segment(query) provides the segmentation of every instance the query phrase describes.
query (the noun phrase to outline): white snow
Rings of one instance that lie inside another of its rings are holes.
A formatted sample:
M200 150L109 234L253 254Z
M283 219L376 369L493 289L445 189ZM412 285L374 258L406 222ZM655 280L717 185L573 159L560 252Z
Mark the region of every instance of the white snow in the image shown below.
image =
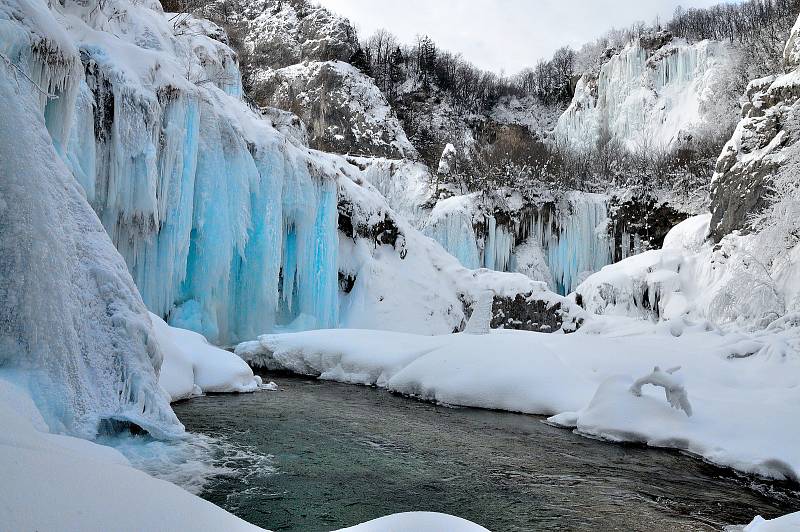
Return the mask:
M427 512L408 512L380 518L357 526L344 529L340 532L411 532L434 531L463 532L488 532L485 528L469 521L459 518L437 513Z
M782 260L770 264L759 252L759 233L743 236L734 233L725 237L718 246L706 240L711 215L700 215L679 224L667 235L663 249L648 251L604 268L584 281L574 292L584 308L595 314L610 314L661 319L675 319L683 316L709 320L721 326L739 325L764 327L777 318L797 311L797 275L800 256L797 248L781 253Z
M211 345L202 335L186 330L171 327L157 316L151 313L155 336L164 355L159 382L171 398L173 402L204 393L248 393L258 390L262 381L241 358L230 352Z
M792 532L800 529L800 512L798 512L770 520L766 520L759 516L754 519L754 521L744 528L742 532Z

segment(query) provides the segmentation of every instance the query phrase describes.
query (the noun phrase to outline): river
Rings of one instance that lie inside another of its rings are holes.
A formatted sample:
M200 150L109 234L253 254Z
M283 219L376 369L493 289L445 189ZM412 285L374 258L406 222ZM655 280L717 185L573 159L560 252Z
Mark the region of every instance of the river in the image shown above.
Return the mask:
M725 525L748 523L757 513L768 518L800 510L800 496L792 487L737 477L731 472L675 452L591 440L545 424L541 417L429 404L390 394L384 390L297 378L271 378L279 384L279 391L233 396L208 396L175 405L176 413L189 431L209 436L269 457L270 473L255 476L243 470L209 480L199 495L254 524L277 531L317 531L344 527L392 513L414 510L438 511L464 517L497 532L507 531L564 530L586 531L721 530ZM242 461L231 460L232 468Z

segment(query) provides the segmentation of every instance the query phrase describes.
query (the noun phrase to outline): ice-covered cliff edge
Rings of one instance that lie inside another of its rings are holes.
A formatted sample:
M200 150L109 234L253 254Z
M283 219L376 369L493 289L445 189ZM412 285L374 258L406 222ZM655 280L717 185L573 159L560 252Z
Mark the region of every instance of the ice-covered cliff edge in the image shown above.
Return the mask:
M726 93L720 89L731 82L731 72L735 59L735 51L724 42L706 41L690 44L680 39L672 39L668 33L650 38L643 38L627 46L609 59L600 69L599 73L586 73L578 82L572 103L559 120L554 131L556 138L565 145L584 150L594 149L603 139L615 138L631 150L669 149L684 136L692 134L694 129L710 122L721 128L716 118L727 114L717 112L726 106L735 105L735 101L727 102L719 96Z
M800 105L800 53L797 48L800 37L800 19L793 28L784 53L785 72L752 81L747 88L741 119L732 137L724 147L717 163L712 181L711 192L713 218L711 224L712 236L718 241L731 231L749 229L751 216L765 209L771 202L770 197L776 185L786 189L797 188L797 166L800 159L800 147L797 143L800 133L797 116ZM796 219L796 213L787 212L787 217Z
M2 104L0 127L0 298L0 378L13 381L31 393L50 430L90 438L118 423L134 423L158 437L177 436L183 431L156 379L162 355L155 343L148 314L125 265L70 172L55 150L65 146L82 71L78 51L42 1L12 0L0 6L0 97Z
M224 34L211 23L182 16L170 22L156 2L119 2L91 7L69 2L61 10L68 37L80 51L81 70L64 90L73 96L77 112L70 116L57 107L45 110L49 122L63 124L69 139L61 143L63 154L128 266L148 308L179 326L201 332L212 341L221 342L270 330L278 321L290 321L301 314L314 317L314 326L337 325L336 221L337 187L335 176L320 170L318 162L297 141L277 132L259 113L250 109L241 99L241 82L235 55L226 45L208 36Z

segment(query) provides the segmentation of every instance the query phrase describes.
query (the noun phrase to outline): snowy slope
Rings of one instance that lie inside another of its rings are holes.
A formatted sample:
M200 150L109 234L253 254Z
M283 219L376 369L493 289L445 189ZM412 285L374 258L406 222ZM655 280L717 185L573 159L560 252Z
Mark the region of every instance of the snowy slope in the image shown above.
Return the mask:
M641 41L630 44L601 66L599 73L586 73L578 83L572 103L559 119L554 131L555 137L566 145L583 150L593 149L601 137L609 136L617 139L630 149L654 150L671 148L683 136L708 122L723 130L725 125L718 122L717 109L722 105L720 95L731 77L736 55L732 48L721 42L706 41L690 44L682 40L669 38L667 43L655 49L646 49Z

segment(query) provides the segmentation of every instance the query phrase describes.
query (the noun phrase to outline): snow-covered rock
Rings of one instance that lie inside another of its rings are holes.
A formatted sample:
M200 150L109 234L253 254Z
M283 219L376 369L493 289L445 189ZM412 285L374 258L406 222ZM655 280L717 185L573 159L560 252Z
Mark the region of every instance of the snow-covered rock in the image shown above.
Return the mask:
M677 225L666 238L664 248L645 252L604 268L588 278L575 290L574 299L592 314L610 314L670 320L686 316L724 325L736 322L749 326L764 326L786 314L797 311L798 278L800 267L800 251L796 248L783 252L781 262L763 262L759 254L760 235L743 236L736 234L727 235L717 246L708 238L711 215L700 215Z
M787 43L785 58L787 72L752 81L749 85L745 95L747 100L742 109L742 117L732 137L724 147L716 165L711 192L713 218L711 224L712 235L717 242L731 231L749 228L749 217L769 204L769 190L777 173L783 168L792 167L800 158L796 145L800 132L797 120L800 98L800 65L797 61L797 42L800 37L800 27L796 24Z
M261 104L289 110L299 115L309 128L311 146L324 151L359 156L375 156L395 158L416 158L416 151L410 142L388 102L375 84L373 79L363 74L348 63L337 61L322 62L307 62L276 69L256 69L252 75L253 97Z
M155 337L164 355L159 382L173 402L205 393L247 393L257 391L261 383L260 377L254 376L252 370L241 358L230 352L211 345L202 335L186 330L170 327L159 317L151 313Z
M340 168L353 178L339 180L339 261L340 297L339 326L349 328L378 329L429 334L441 334L464 329L470 308L484 291L494 291L493 325L506 324L510 327L540 326L546 324L549 330L574 330L581 324L581 312L574 303L546 289L546 285L519 274L504 273L485 269L473 270L465 267L433 240L424 236L408 222L394 212L372 186L363 179L358 168L338 164Z

